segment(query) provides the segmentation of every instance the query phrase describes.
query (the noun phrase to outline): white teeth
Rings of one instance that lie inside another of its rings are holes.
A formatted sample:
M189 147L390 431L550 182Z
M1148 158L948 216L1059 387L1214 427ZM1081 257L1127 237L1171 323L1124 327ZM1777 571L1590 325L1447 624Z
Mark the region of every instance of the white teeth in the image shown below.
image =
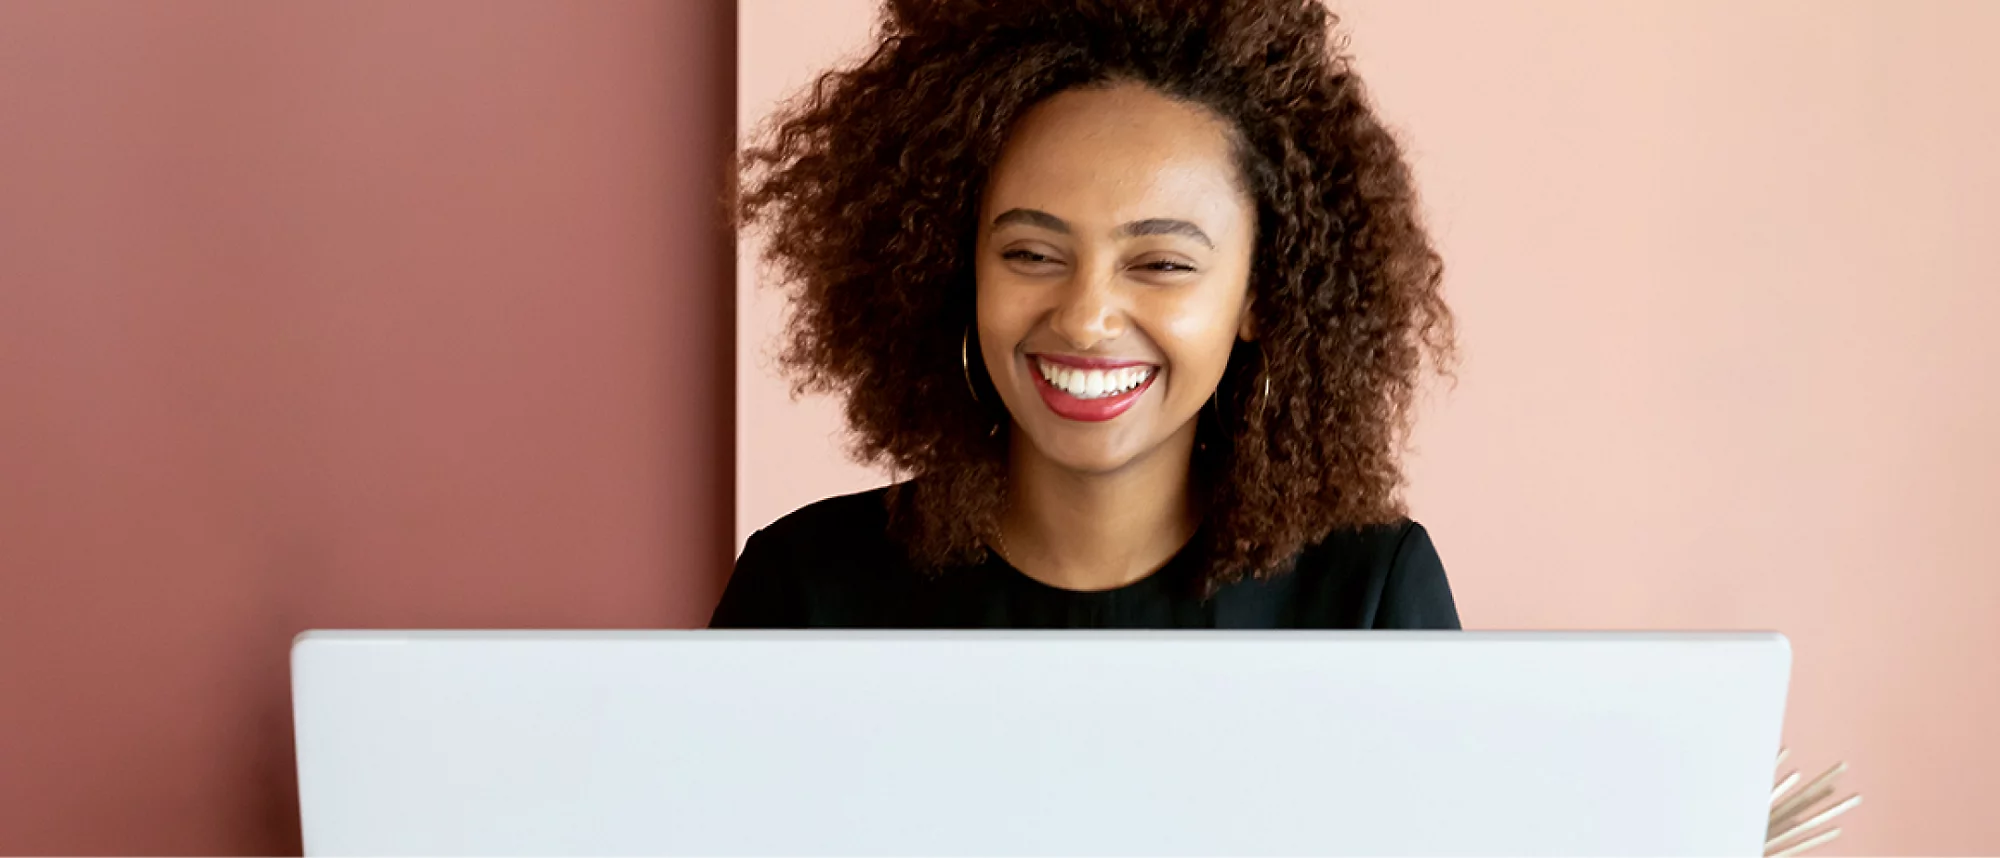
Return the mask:
M1155 368L1145 366L1129 367L1110 370L1084 370L1055 364L1037 359L1037 369L1051 385L1077 398L1091 399L1124 393L1145 383L1150 377Z

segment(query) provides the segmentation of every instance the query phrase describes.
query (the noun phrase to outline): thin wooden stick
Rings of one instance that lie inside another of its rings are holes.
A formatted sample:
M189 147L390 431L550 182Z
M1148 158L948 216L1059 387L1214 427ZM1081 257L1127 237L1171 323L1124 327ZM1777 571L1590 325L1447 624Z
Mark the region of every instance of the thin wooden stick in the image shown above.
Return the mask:
M1782 813L1774 812L1767 826L1767 838L1787 826L1814 805L1833 795L1834 787L1828 784L1810 793L1803 793L1787 801Z
M1790 858L1801 854L1811 849L1832 841L1841 834L1841 829L1835 828L1778 852L1770 854L1770 858Z
M1785 795L1790 788L1798 783L1801 774L1795 770L1783 778L1773 789L1770 803L1774 808L1781 797Z
M1857 794L1849 797L1831 807L1769 839L1765 845L1767 851L1810 830L1826 823L1858 805L1862 797Z
M1800 809L1803 804L1818 800L1824 796L1814 796L1814 793L1829 784L1846 770L1846 762L1839 762L1803 787L1799 791L1793 798L1788 800L1772 811L1773 819L1788 816Z

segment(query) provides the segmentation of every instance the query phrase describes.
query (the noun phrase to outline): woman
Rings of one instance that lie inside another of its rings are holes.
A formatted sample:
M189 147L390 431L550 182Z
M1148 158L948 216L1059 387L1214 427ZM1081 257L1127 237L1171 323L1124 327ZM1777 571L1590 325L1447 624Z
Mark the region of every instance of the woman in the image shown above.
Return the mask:
M1368 107L1360 80L1329 44L1331 15L1311 0L889 0L874 53L854 67L830 73L779 116L766 145L746 153L743 224L767 230L770 266L789 285L792 314L784 363L801 391L841 394L860 458L908 477L890 488L810 504L751 537L712 619L716 627L1209 627L1458 628L1458 619L1440 561L1424 529L1403 517L1398 454L1427 355L1440 367L1451 358L1450 315L1440 295L1441 263L1420 223L1415 186L1396 143Z

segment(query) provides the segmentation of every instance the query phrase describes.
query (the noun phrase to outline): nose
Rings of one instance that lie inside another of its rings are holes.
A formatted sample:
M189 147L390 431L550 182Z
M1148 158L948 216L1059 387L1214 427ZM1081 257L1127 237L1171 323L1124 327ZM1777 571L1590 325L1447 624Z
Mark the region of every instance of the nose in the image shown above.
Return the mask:
M1080 351L1087 351L1124 334L1127 322L1111 277L1079 273L1064 286L1051 317L1051 326L1055 333L1065 339L1069 346Z

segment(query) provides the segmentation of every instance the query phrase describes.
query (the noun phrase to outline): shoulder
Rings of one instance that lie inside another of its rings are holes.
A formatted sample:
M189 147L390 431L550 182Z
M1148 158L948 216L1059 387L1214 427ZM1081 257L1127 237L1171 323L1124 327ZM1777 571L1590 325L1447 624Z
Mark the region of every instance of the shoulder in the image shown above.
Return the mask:
M1319 566L1363 570L1373 573L1385 573L1397 563L1399 557L1405 557L1412 553L1435 552L1428 532L1422 524L1406 517L1392 522L1335 529L1319 542L1306 548L1301 561L1312 560Z
M1362 628L1459 629L1459 619L1441 558L1426 527L1412 520L1403 519L1392 522L1337 530L1301 553L1295 571L1305 582L1341 592L1359 612L1354 621Z
M827 601L827 594L850 592L863 576L878 575L899 562L902 554L888 534L887 506L893 486L821 500L790 513L751 535L736 562L721 599L711 618L711 627L791 627L815 624Z
M817 501L784 516L753 534L751 540L772 548L803 548L822 550L831 546L849 546L885 539L887 532L887 505L893 485Z

